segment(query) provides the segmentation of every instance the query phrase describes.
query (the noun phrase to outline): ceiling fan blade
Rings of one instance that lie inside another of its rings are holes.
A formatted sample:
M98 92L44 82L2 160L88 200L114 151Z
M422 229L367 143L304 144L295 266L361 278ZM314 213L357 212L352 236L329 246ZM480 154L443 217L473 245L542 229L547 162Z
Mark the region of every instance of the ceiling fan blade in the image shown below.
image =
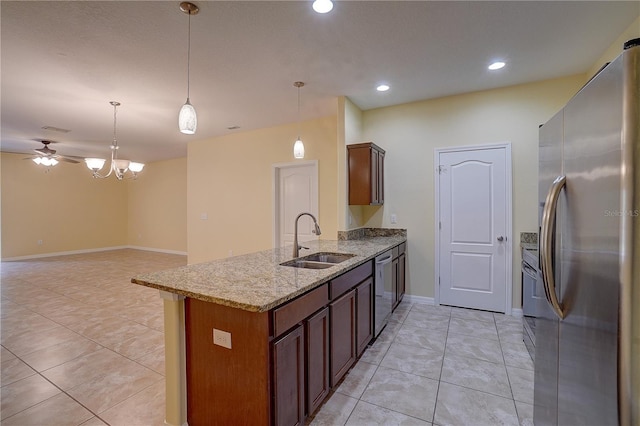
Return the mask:
M51 150L53 149L48 148L48 146L44 146L43 148L38 148L33 150L43 155L47 156L54 155L56 152L56 150Z
M81 162L75 159L64 156L56 156L56 159L60 161L69 163L76 164L80 163Z

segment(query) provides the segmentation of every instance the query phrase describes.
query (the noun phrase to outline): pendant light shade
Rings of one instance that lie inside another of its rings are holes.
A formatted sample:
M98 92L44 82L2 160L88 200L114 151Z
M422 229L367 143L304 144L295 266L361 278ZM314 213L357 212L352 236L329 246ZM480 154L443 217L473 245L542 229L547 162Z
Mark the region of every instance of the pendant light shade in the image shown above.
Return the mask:
M294 158L299 159L303 159L305 154L304 145L300 137L300 88L304 86L305 82L298 81L294 83L294 87L298 88L297 99L297 103L298 125L298 135L297 139L294 144L293 152L294 154Z
M304 151L304 146L303 141L299 139L295 141L293 150L294 152L294 158L299 159L300 159L304 158L305 150Z
M197 126L197 117L195 109L189 101L188 97L186 102L180 110L179 117L179 128L182 133L187 134L195 134Z
M199 8L195 4L188 2L181 2L180 7L181 11L185 13L189 16L188 35L188 49L187 72L187 100L180 110L178 119L179 129L182 134L195 134L197 127L197 117L195 108L190 104L190 41L191 37L190 22L191 15L195 15L199 12Z
M313 9L318 13L322 14L327 13L333 9L333 2L330 0L315 0L313 4L312 5Z

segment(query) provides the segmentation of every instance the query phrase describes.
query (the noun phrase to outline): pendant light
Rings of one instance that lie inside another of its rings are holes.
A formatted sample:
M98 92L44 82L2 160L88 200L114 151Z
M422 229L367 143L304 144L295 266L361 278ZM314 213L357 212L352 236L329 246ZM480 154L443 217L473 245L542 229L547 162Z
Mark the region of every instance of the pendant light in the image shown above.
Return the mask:
M294 87L298 88L297 99L297 103L298 125L298 135L297 139L294 144L293 150L294 154L294 158L299 159L304 158L304 145L300 137L300 88L304 86L305 82L298 81L294 83Z
M93 178L107 178L113 173L118 180L124 179L127 171L132 172L132 178L136 178L138 173L144 168L144 164L130 161L122 159L118 159L118 151L119 147L116 135L116 127L117 107L121 105L118 101L111 101L110 104L114 107L113 124L113 143L110 147L111 151L111 162L109 168L109 172L105 175L100 175L98 172L102 169L105 164L106 160L101 158L85 158L85 162L87 166L93 173Z
M312 5L313 9L318 13L322 14L330 12L333 8L333 2L330 0L315 0L313 4Z
M187 100L180 110L179 117L179 128L181 133L188 134L193 134L196 132L197 124L197 117L195 109L190 102L190 42L191 36L190 21L191 15L197 15L200 9L194 4L189 2L181 2L180 7L181 11L189 15L188 34L188 50L187 73Z

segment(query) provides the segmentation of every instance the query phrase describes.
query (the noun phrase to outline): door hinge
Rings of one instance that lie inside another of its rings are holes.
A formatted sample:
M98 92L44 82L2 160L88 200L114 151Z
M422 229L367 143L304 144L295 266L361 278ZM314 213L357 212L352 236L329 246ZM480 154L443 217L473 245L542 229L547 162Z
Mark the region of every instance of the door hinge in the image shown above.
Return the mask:
M440 287L441 282L440 275L438 278L438 284Z
M441 230L442 229L442 225L440 221L439 223L439 229Z
M440 164L437 168L437 172L440 174L441 174L446 171L446 167L441 165Z

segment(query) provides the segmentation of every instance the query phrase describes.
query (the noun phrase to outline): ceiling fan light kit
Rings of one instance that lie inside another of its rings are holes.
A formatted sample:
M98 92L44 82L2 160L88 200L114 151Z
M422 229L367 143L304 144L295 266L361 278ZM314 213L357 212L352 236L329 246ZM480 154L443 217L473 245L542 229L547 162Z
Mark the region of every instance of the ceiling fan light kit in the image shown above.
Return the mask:
M55 143L55 141L43 139L38 139L36 140L44 144L44 146L33 150L36 152L35 157L28 157L24 159L30 159L38 165L41 165L45 167L52 167L56 165L62 161L70 163L78 163L81 161L78 161L79 157L70 156L56 155L57 151L49 148L50 143Z
M182 134L195 134L197 127L197 119L196 110L190 102L190 44L191 34L190 23L191 15L197 15L200 9L195 4L188 2L181 2L180 7L181 11L189 16L188 25L188 46L187 69L187 99L185 104L181 107L178 119L179 129Z
M111 152L111 160L108 173L105 175L100 175L99 172L104 166L107 160L99 158L85 158L85 162L87 166L92 172L94 178L106 178L113 174L119 181L125 178L127 171L130 171L132 174L131 178L135 179L140 171L144 168L144 164L118 158L117 151L119 148L116 135L116 127L117 107L121 105L118 101L111 101L110 103L114 108L113 142L114 143L110 146Z

